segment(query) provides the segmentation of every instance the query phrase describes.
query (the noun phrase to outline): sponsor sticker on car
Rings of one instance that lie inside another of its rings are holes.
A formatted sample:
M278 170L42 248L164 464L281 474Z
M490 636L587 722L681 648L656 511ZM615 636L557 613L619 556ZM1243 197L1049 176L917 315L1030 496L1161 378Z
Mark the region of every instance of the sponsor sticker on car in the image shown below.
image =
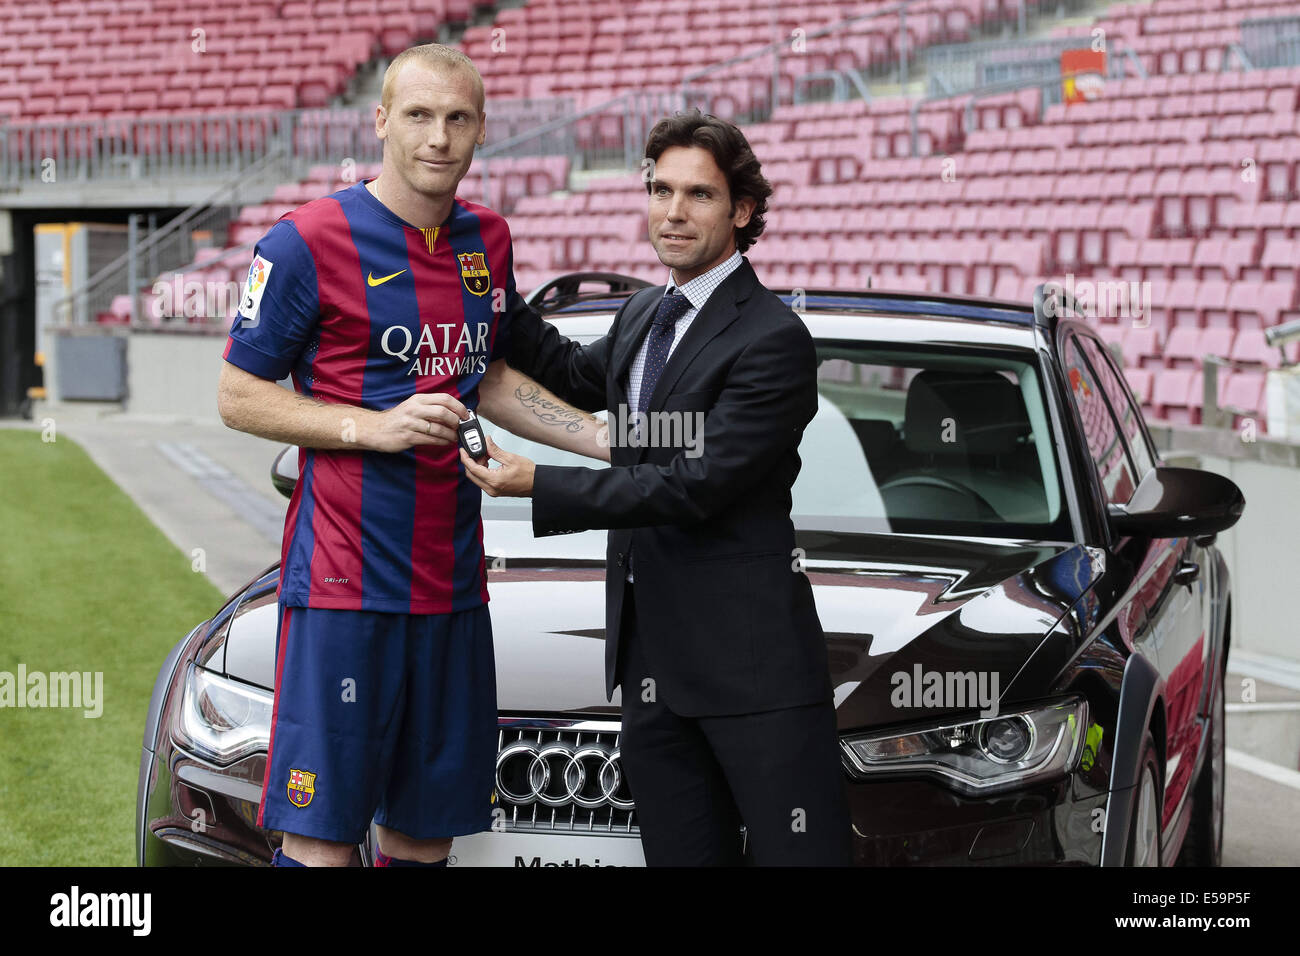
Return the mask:
M486 832L455 838L448 862L450 866L509 866L531 868L610 866L645 866L640 839L634 836L603 836L552 834Z

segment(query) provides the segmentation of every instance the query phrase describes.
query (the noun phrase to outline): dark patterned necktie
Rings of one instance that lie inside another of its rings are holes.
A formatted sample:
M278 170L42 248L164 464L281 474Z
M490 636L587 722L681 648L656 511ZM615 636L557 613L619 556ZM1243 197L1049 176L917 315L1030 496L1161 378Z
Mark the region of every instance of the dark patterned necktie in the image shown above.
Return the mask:
M675 323L692 307L690 302L681 292L673 291L662 298L651 325L644 367L637 404L637 411L646 413L651 398L666 364L674 337Z

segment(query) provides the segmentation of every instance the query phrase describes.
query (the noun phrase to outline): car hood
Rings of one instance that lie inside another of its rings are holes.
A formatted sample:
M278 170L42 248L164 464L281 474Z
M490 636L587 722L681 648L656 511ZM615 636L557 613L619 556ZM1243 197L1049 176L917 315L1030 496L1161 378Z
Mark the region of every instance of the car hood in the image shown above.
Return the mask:
M876 726L972 710L952 701L939 703L902 694L936 674L973 673L1004 702L1012 681L1052 631L1077 636L1083 630L1056 626L1104 571L1104 551L1073 544L887 534L798 533L826 640L840 728ZM604 697L604 636L605 630L604 531L535 539L526 521L484 521L484 532L500 711L511 713L618 713L619 693L609 702ZM271 572L249 588L224 640L224 670L232 676L267 688L273 685L275 629L275 575ZM1047 690L1021 683L1011 699L1030 698ZM1052 645L1063 663L1074 648L1068 639Z
M799 534L826 641L840 728L872 726L979 709L977 703L950 699L938 703L920 693L930 676L974 673L977 685L993 699L1003 699L1017 674L1078 599L1093 586L1104 569L1104 552L1072 544L881 534ZM611 703L604 699L605 586L602 560L555 562L519 553L488 572L497 663L499 708L504 712L617 712L618 692ZM1045 691L1016 686L1019 698Z

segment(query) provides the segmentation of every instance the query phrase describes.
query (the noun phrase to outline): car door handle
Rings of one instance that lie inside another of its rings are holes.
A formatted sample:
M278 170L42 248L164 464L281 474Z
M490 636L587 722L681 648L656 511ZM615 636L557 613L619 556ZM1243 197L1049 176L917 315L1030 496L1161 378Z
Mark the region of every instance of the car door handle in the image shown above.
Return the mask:
M1174 576L1174 580L1176 584L1185 584L1189 586L1199 578L1200 572L1200 564L1184 560L1179 563Z

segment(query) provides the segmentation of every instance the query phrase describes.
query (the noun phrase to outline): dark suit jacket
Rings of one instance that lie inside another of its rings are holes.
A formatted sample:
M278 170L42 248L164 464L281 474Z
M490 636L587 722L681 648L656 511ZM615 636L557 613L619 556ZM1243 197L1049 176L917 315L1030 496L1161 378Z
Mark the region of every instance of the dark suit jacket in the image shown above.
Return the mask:
M702 456L689 459L680 448L611 447L611 468L537 466L532 509L535 536L608 527L606 647L607 697L617 685L619 631L629 554L633 554L639 636L662 700L684 716L751 713L822 701L831 698L826 649L809 581L797 567L790 492L801 465L796 448L817 407L815 347L799 316L760 283L746 259L713 293L673 351L649 403L649 411L703 412ZM665 287L640 290L625 301L605 338L585 347L572 342L530 309L513 309L509 362L571 403L590 411L627 406L626 372L646 335Z

